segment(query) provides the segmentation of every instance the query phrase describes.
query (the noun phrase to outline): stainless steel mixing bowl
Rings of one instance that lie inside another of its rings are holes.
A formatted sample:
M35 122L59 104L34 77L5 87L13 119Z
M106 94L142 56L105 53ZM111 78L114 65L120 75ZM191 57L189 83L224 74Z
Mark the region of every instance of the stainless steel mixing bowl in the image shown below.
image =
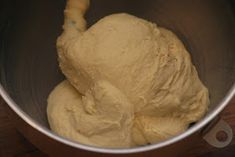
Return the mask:
M1 83L0 92L2 96L8 104L9 112L9 116L14 119L18 128L27 138L44 151L51 154L59 156L68 155L85 155L92 154L103 156L108 153L136 155L150 150L167 154L177 148L175 155L185 150L189 143L194 143L195 137L201 136L202 129L218 115L224 108L235 92L235 14L233 1L227 0L137 0L91 0L91 6L87 15L88 24L91 25L101 18L112 13L125 12L141 17L156 23L160 26L168 28L175 32L182 40L191 54L194 63L202 80L209 89L211 103L209 111L205 118L194 125L181 135L160 143L136 148L126 149L108 149L91 147L70 141L59 136L50 131L46 116L47 97L50 92L64 77L61 73L58 67L56 48L55 46L56 38L61 34L63 21L63 11L65 4L65 0L1 0L0 5L0 80ZM52 145L55 147L47 147Z

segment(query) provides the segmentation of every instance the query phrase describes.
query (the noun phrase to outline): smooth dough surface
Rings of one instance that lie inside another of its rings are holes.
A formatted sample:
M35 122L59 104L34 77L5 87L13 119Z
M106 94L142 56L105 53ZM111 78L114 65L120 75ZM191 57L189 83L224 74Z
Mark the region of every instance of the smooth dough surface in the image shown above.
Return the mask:
M206 112L209 104L208 90L199 79L197 72L191 61L189 54L182 43L174 33L153 23L125 13L109 15L103 18L86 30L85 23L83 16L89 5L89 1L85 0L68 0L67 6L65 12L65 21L63 34L58 38L57 45L60 66L62 71L68 80L60 84L53 90L48 99L48 118L52 130L61 135L73 140L86 144L105 147L125 148L159 142L179 134L186 130L189 124L200 120Z

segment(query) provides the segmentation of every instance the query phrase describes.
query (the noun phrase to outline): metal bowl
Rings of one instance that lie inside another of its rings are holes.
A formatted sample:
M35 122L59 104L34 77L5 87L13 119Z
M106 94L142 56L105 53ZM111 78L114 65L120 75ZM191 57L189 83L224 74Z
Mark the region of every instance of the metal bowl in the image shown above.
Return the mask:
M153 150L167 154L170 147L175 148L174 145L184 147L178 143L187 143L188 138L199 135L202 129L218 115L224 108L235 93L235 15L233 1L227 0L160 0L98 0L100 1L91 0L91 6L87 14L87 18L89 26L93 24L101 18L112 13L126 12L156 23L175 32L184 43L191 55L200 77L209 90L211 103L208 113L202 120L191 127L185 132L178 136L163 142L146 146L127 149L111 149L99 148L83 145L66 139L51 132L47 122L46 113L47 97L50 92L64 77L61 73L57 63L56 39L62 31L63 17L63 11L65 4L65 0L36 0L32 1L28 0L3 0L0 4L0 80L1 84L0 88L0 92L2 96L8 104L9 111L9 116L14 119L19 130L36 145L47 153L61 156L70 154L74 155L79 154L85 154L107 155L111 153L116 154L133 154ZM59 149L51 149L50 144ZM180 152L181 148L175 151Z

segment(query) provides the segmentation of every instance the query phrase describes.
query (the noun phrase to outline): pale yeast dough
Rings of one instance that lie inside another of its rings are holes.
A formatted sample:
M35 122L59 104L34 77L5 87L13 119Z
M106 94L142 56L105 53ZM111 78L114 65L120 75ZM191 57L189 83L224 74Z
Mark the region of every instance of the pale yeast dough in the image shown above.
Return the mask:
M89 0L68 0L65 15L64 33L58 39L57 46L60 66L68 81L65 81L58 85L50 95L48 101L48 118L52 130L61 135L84 144L106 147L111 147L120 148L129 147L162 141L185 131L190 123L200 120L206 112L209 104L208 91L199 79L197 72L191 61L189 54L180 40L170 31L159 27L152 23L128 14L114 14L103 18L87 30L83 16L89 5Z

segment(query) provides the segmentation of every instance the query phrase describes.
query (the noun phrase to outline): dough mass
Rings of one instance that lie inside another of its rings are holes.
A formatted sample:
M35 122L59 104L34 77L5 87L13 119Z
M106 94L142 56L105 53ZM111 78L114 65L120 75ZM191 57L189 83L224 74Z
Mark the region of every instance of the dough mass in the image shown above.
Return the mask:
M100 20L88 29L86 29L86 23L83 17L89 5L89 0L68 0L65 13L64 33L58 38L57 45L58 55L60 67L67 79L58 85L51 93L48 99L48 106L47 110L49 123L52 130L61 135L72 140L85 144L109 148L125 148L159 142L179 134L186 130L189 124L200 120L206 112L209 104L208 91L199 78L196 70L192 63L189 54L180 40L169 30L159 27L155 24L128 14L123 13L110 15Z

